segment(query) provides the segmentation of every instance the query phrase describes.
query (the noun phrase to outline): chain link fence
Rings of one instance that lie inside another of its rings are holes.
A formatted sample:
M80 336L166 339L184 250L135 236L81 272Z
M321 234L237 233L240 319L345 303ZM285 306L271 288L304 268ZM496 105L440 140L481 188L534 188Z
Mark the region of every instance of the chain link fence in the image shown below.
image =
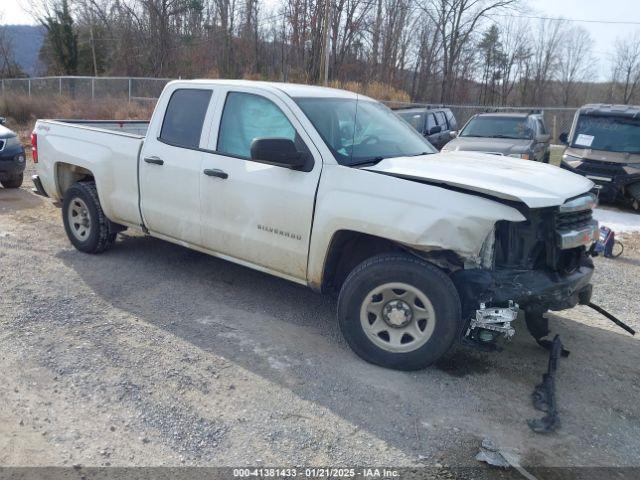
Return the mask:
M12 79L3 79L0 83L0 94L7 95L46 96L61 95L69 98L82 100L127 99L128 101L155 102L165 85L173 79L161 78L129 77L77 77L61 76ZM456 117L459 127L463 126L470 117L478 113L490 111L501 112L534 111L543 113L546 124L552 137L552 142L557 143L562 132L568 132L572 123L576 108L547 107L500 107L469 105L432 105L412 103L392 102L385 102L392 108L415 107L446 107L451 109Z
M132 101L155 101L159 96L163 88L171 79L132 77L74 77L62 76L60 77L44 77L9 79L1 79L0 84L0 94L12 96L17 95L49 97L53 95L59 95L78 100L97 100L117 98Z

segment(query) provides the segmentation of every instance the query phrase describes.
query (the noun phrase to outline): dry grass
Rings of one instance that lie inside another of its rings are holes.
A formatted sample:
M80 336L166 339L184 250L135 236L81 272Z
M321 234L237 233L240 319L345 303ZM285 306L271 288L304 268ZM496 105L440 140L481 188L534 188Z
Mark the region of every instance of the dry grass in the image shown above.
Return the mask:
M90 119L148 120L151 116L155 102L144 103L128 102L126 98L114 98L106 100L76 100L57 95L55 96L8 96L0 97L0 115L6 117L8 127L14 129L23 137L28 136L34 125L36 120L46 118Z
M365 95L380 101L410 102L410 96L406 91L396 88L390 85L378 82L363 83L357 82L341 82L336 81L330 82L330 86L334 88L338 88L351 91Z

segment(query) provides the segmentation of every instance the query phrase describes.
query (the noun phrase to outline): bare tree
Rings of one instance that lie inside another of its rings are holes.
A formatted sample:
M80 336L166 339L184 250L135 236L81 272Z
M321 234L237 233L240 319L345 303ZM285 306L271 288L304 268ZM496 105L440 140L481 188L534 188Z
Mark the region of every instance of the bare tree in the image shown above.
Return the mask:
M528 26L522 19L516 19L510 18L505 22L500 25L500 34L502 46L502 55L499 59L497 67L500 73L501 82L500 87L500 103L505 106L511 101L511 97L516 85L522 78L524 74L526 64L532 55L529 46L530 38Z
M456 71L461 67L466 67L459 63L464 50L470 44L473 35L483 20L491 13L506 7L512 7L518 4L517 0L426 0L422 5L423 10L430 16L436 25L439 33L442 47L442 76L441 101L445 102L453 100L452 94L455 90Z
M548 87L555 75L558 67L561 42L562 42L562 23L561 19L545 19L538 22L537 27L533 41L533 53L525 67L525 73L523 81L521 84L522 90L522 101L526 104L542 104L546 98Z
M621 89L621 99L622 103L629 104L636 94L640 84L640 31L630 38L619 38L615 43L615 47L613 77L613 83Z
M561 90L561 101L563 106L569 106L575 98L577 84L587 79L589 75L593 73L595 69L595 60L592 54L593 39L589 33L583 27L573 27L564 32L559 50L558 63L558 80Z

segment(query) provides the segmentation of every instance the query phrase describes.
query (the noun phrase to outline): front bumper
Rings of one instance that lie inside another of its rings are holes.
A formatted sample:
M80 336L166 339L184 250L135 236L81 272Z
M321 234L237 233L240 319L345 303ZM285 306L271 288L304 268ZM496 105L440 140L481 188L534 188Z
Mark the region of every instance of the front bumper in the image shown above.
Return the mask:
M0 179L11 177L23 173L26 167L26 158L24 149L21 147L15 147L17 148L3 149L0 153Z
M461 270L452 274L452 279L460 295L464 314L466 318L477 309L480 303L496 306L506 305L511 300L518 304L524 310L531 308L557 311L571 308L579 304L589 303L592 287L590 283L594 271L593 262L586 256L572 273L564 274L543 270L515 270L511 269L493 270L475 269Z
M627 186L636 183L640 182L640 174L636 173L627 173L625 170L625 165L607 162L585 161L579 167L573 168L564 162L560 165L566 169L578 174L584 176L594 182L595 186L592 191L597 194L600 201L609 203L624 202L627 200L626 195Z

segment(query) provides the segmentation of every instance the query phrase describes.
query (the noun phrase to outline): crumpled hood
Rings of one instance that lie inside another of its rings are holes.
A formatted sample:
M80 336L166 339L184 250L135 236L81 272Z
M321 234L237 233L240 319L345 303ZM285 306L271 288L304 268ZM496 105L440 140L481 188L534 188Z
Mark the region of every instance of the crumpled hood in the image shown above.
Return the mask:
M531 140L525 139L482 138L480 137L458 137L449 142L443 150L450 151L464 151L487 152L497 153L505 155L516 153L522 153L527 151L531 143Z
M423 180L430 183L443 184L504 199L522 202L531 208L540 208L560 205L568 199L587 192L593 187L594 183L582 176L554 166L532 161L473 152L447 152L422 156L390 158L381 161L376 165L364 168L368 170L417 181Z

